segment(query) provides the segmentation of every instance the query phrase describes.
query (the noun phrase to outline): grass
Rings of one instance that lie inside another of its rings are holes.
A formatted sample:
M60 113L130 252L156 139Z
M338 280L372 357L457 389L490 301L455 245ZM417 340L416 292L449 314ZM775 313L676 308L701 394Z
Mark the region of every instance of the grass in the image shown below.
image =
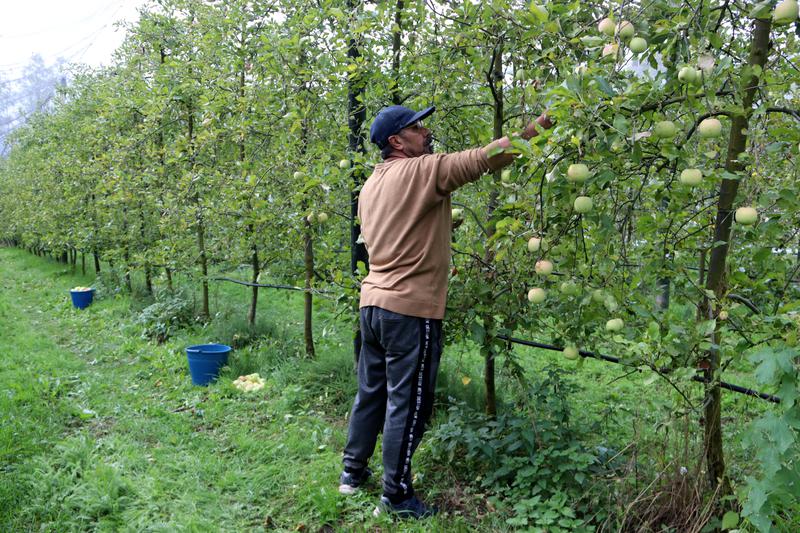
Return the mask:
M424 441L415 458L419 475L416 488L427 498L447 505L448 513L422 523L394 523L386 517L373 518L371 512L381 491L377 482L355 497L343 497L336 491L349 410L356 387L351 349L351 323L336 316L325 300L315 308L316 360L303 359L301 294L265 290L260 298L258 326L252 332L245 322L247 291L225 282L212 285L212 312L219 313L209 325L186 328L160 346L142 338L135 316L148 302L109 290L83 312L71 307L67 290L76 285L92 285L94 277L73 274L70 268L14 249L0 248L0 448L0 529L10 531L396 531L507 531L504 514L488 512L485 496L458 481L457 465L432 464ZM579 369L556 353L519 347L513 352L530 374L561 366L581 384L581 393L573 398L575 423L596 428L592 445L634 450L644 469L663 458L664 446L682 430L662 423L671 418L670 386L638 374L617 379L627 371L587 359ZM480 406L482 362L474 346L447 347L439 376L438 399L453 398ZM187 345L208 342L234 343L249 338L261 339L236 350L220 381L206 388L190 384L184 350ZM236 376L257 371L267 380L262 392L243 394L229 384ZM766 408L753 399L728 394L725 412L756 413ZM499 376L500 397L511 405L520 392L511 378ZM436 422L446 419L446 409L437 409ZM726 425L731 437L741 424Z
M221 326L196 327L158 346L139 337L128 295L108 294L83 311L71 308L67 291L72 285L90 285L93 279L73 275L67 267L11 249L0 249L2 289L0 293L0 340L5 355L0 361L0 524L9 531L265 531L397 529L390 519L370 515L381 490L376 482L352 500L338 494L337 485L346 430L346 417L355 387L349 346L333 325L319 320L319 356L314 362L296 357L302 345L292 337L301 317L293 299L274 295L260 308L264 329L272 335L262 347L238 349L224 377L210 387L192 387L183 350L189 344L219 339ZM445 516L419 524L403 524L407 531L497 530L502 521L464 516ZM229 385L233 376L256 370L268 380L264 390L244 395Z

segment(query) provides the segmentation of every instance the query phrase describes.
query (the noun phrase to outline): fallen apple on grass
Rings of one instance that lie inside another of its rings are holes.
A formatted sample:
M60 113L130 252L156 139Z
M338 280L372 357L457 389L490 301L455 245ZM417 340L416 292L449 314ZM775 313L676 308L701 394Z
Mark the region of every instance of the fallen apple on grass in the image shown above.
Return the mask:
M245 392L251 392L263 389L265 385L265 381L257 372L252 374L239 376L237 379L232 382L233 386L238 389Z

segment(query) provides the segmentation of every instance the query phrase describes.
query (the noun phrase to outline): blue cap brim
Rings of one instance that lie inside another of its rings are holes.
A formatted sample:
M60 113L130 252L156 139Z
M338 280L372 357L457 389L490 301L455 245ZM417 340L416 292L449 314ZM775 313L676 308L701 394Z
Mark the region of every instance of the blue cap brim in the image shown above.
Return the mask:
M435 106L431 106L415 114L404 124L398 129L399 130L409 126L418 121L423 120L432 114L436 110Z

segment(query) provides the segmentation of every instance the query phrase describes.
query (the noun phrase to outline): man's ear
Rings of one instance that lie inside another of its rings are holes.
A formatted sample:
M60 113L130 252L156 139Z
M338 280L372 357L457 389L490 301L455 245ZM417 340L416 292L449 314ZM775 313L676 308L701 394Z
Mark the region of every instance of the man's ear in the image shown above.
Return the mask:
M396 150L402 151L403 147L402 139L400 139L399 135L395 134L388 137L388 142L391 147Z

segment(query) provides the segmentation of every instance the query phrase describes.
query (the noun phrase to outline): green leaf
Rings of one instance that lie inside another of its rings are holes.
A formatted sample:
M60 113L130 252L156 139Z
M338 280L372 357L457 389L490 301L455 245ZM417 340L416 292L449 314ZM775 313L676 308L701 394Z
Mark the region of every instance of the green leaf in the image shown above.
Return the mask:
M609 96L613 97L617 95L616 91L612 88L608 81L604 78L597 75L594 79L601 90Z
M490 158L500 154L504 153L505 149L502 147L497 147L490 149L487 153L487 157Z
M739 517L738 513L731 511L726 512L722 519L722 523L721 525L722 529L732 529L737 527L739 523Z
M765 19L770 17L772 12L772 8L773 0L765 0L753 6L749 13L749 18L760 19Z

